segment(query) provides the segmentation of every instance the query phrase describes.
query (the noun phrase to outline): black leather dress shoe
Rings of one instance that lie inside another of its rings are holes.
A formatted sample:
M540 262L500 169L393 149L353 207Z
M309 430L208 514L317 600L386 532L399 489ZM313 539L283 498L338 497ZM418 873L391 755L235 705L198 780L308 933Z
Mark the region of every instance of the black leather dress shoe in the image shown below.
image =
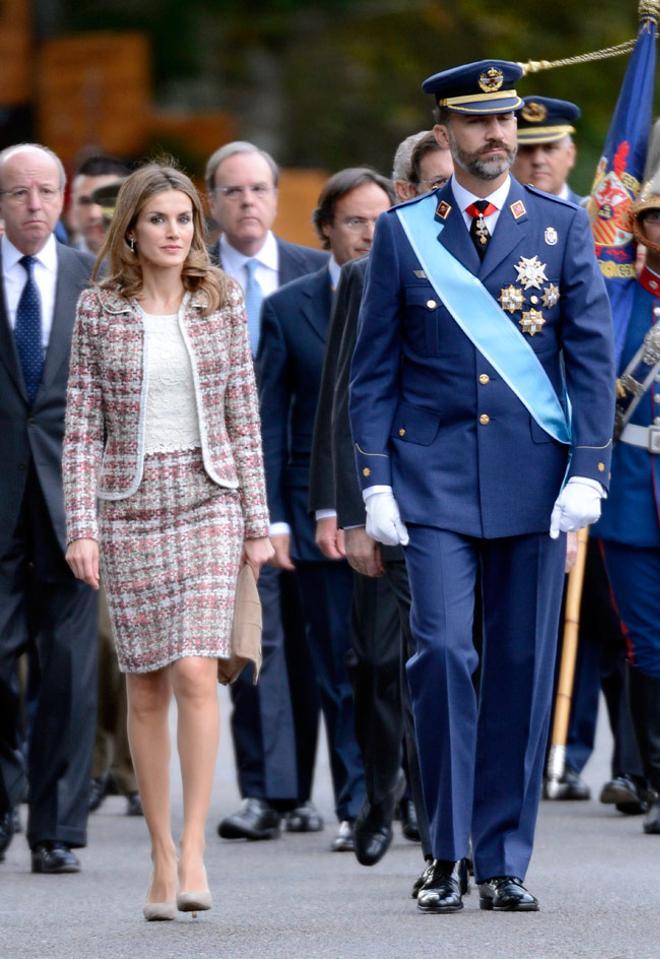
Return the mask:
M15 827L14 810L10 809L0 814L0 862L4 861L5 853L11 842L15 831Z
M647 813L644 819L643 826L643 831L647 834L660 834L660 797L656 794L654 799L649 804Z
M324 827L324 822L322 817L312 802L308 801L285 814L285 829L289 832L304 833L321 831Z
M237 812L221 820L218 826L218 833L221 838L230 839L264 840L277 838L280 834L280 826L281 818L280 813L271 807L265 800L253 798L246 798Z
M405 838L413 842L420 842L420 835L415 805L411 799L403 799L399 804L399 809L402 833Z
M548 795L547 788L544 783L544 798L551 798L557 800L572 801L589 800L591 795L589 786L581 778L577 772L567 767L559 781L559 785L556 794L552 796Z
M94 812L100 807L108 793L108 777L106 775L92 778L90 785L89 800L89 812Z
M39 842L32 850L32 872L46 874L78 873L81 868L80 861L66 844L53 841Z
M126 794L126 816L143 816L144 814L142 803L138 791Z
M464 859L456 862L435 859L431 865L428 878L417 894L417 906L420 911L431 913L453 913L463 909L461 886L461 873L464 869Z
M392 831L391 818L386 812L375 809L366 802L355 820L353 828L354 850L358 862L365 866L371 866L380 861L390 846L392 839Z
M415 881L411 891L411 898L416 899L419 892L433 876L434 868L434 861L427 858L427 864L425 869ZM469 866L472 860L462 859L459 863L459 870L460 890L462 895L470 894L470 878Z
M433 860L426 859L426 866L422 873L416 879L413 884L411 892L411 898L416 899L420 890L426 883L432 874L433 870Z
M640 788L632 777L625 775L620 775L608 781L603 785L599 798L600 803L615 805L616 809L626 815L639 815L645 812L648 807Z
M538 900L526 890L521 880L516 877L494 877L479 884L480 909L498 911L538 911L539 907Z

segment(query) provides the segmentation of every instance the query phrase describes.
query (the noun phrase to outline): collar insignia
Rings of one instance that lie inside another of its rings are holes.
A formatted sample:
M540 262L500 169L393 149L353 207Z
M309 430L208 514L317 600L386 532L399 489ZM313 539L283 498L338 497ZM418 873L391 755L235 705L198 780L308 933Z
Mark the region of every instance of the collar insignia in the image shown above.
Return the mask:
M442 200L437 207L435 216L443 221L446 220L452 208L450 204L446 200Z
M526 209L524 204L522 200L518 200L511 204L510 207L511 212L515 220L519 219L527 213Z

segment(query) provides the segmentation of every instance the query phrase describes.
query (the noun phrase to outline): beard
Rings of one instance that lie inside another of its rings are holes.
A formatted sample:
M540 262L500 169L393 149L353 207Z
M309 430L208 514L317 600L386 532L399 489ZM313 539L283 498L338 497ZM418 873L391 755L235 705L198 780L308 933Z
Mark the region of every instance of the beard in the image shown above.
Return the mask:
M517 147L511 148L501 141L489 141L482 151L472 153L462 150L458 145L454 135L448 125L447 131L450 148L454 162L464 171L476 177L487 181L496 179L503 173L507 172L511 167L516 157ZM494 148L501 149L506 155L500 158L487 158L483 155Z

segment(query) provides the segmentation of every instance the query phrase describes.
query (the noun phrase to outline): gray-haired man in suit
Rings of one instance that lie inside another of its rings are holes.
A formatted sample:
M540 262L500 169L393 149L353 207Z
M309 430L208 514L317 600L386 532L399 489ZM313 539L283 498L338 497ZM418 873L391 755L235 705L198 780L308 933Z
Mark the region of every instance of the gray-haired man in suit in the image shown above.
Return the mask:
M60 159L44 146L22 143L0 152L0 212L6 225L0 246L2 293L0 301L0 595L0 858L12 839L14 809L24 796L27 772L30 810L27 835L32 852L32 871L46 873L78 872L80 865L71 848L85 846L90 764L96 705L96 597L92 590L75 578L64 561L65 529L61 471L61 452L70 343L78 296L89 284L92 257L57 243L53 233L62 209L65 175ZM16 657L35 640L37 644L41 677L35 715L32 722L26 771L20 749L21 730L16 675Z

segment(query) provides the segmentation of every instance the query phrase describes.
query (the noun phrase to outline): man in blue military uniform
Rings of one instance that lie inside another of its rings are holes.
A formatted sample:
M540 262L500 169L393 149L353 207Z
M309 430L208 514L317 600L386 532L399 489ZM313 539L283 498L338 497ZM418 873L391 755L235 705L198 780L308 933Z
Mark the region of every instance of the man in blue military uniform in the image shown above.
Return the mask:
M523 99L523 104L518 115L517 134L518 149L512 173L522 183L530 185L580 205L582 198L571 189L567 181L576 160L576 148L572 138L575 128L574 123L582 116L579 107L571 102L548 97L528 96Z
M608 299L596 265L587 214L573 205L516 182L508 173L516 151L516 112L523 103L513 87L522 69L507 61L483 61L433 75L422 86L438 100L436 136L451 149L456 172L445 188L392 209L380 218L372 249L353 364L351 415L357 462L367 510L367 532L383 544L404 544L412 594L411 625L418 651L407 664L435 865L416 902L422 911L452 912L462 908L459 869L471 836L482 909L536 910L539 902L522 886L531 853L542 776L565 553L565 533L597 520L608 479L613 411L613 364ZM484 636L479 703L471 680L477 661L471 632L477 579L482 592ZM573 408L570 426L565 386Z
M660 170L643 188L633 211L635 239L646 248L646 263L640 275L621 357L615 435L618 439L613 453L611 492L601 520L592 532L603 541L606 565L627 638L633 722L650 792L649 806L643 828L648 834L660 834L660 384Z

